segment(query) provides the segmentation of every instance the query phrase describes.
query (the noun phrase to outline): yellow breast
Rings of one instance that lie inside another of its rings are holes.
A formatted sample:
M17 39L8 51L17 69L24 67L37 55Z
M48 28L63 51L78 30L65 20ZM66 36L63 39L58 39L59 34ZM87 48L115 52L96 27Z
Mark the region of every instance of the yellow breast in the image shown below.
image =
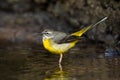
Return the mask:
M44 47L49 51L56 54L62 54L66 52L71 48L74 47L74 46L76 42L76 41L69 43L58 44L53 41L50 39L45 39L43 42Z

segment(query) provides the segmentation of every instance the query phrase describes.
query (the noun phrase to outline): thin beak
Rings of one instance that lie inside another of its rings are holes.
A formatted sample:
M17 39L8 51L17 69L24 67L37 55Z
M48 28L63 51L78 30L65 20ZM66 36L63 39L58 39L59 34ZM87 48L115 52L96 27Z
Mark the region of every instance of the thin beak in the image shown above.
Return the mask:
M43 33L35 33L35 35L43 35Z
M43 35L45 32L40 33Z

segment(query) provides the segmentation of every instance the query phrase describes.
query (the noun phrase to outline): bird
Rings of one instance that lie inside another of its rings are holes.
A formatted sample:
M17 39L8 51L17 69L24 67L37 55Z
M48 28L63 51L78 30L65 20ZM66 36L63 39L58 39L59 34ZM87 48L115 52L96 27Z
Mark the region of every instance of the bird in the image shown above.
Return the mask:
M46 29L42 31L42 42L45 49L54 54L56 54L60 55L59 60L59 65L61 65L62 60L64 52L65 53L75 46L76 44L80 39L84 33L93 28L100 23L106 20L107 18L108 17L104 17L104 18L94 24L91 25L83 28L80 30L76 32L69 34L62 32L49 29Z

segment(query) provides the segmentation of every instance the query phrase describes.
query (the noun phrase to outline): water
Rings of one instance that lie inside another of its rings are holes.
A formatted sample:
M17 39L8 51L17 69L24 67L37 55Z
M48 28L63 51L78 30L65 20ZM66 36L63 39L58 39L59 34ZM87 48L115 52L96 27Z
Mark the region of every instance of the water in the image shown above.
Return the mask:
M64 58L62 64L63 71L60 71L58 64L58 60L59 56L57 55L50 54L44 50L32 49L21 49L9 47L8 47L5 49L1 48L0 51L0 80L120 80L120 59L118 58L104 58L106 57L99 58L95 56L91 53L88 52L91 52L87 50L88 51L84 52L85 50L81 50L76 52L73 50L68 53L64 55Z

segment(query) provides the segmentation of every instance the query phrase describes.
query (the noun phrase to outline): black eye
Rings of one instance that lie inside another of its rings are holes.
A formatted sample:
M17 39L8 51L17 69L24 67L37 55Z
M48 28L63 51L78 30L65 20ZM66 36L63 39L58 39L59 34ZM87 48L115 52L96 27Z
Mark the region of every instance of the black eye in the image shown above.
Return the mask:
M48 34L50 33L45 33Z
M49 35L49 33L45 33L45 35Z

